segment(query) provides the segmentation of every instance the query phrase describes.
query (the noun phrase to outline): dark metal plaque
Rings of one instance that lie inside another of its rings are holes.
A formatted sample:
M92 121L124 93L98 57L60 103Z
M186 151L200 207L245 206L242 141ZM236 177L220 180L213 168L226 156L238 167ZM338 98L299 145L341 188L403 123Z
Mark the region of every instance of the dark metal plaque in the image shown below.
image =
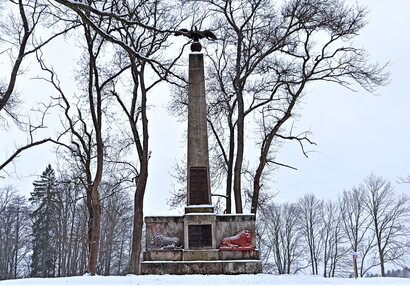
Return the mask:
M208 173L206 167L190 167L189 190L189 205L193 205L210 204L209 200L208 187Z
M195 247L199 247L212 246L212 226L210 225L188 225L188 238L189 246L190 248Z

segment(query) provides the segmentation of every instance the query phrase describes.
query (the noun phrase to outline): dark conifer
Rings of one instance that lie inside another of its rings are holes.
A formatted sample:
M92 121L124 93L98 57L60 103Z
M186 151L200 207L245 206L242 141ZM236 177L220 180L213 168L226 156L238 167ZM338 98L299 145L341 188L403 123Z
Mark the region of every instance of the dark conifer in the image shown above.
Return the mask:
M33 182L34 190L31 194L30 200L33 206L32 219L33 243L33 250L31 270L31 277L52 277L55 275L56 257L57 257L56 236L58 217L58 206L56 200L56 181L54 171L49 164L46 169L42 174L40 180Z

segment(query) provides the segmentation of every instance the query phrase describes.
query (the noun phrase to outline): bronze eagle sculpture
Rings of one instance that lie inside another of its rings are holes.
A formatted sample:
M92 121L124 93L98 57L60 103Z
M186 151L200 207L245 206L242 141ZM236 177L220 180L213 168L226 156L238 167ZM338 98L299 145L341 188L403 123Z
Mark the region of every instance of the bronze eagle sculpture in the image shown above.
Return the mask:
M193 42L191 45L191 50L194 51L200 51L202 47L200 43L199 44L199 39L207 38L208 39L213 40L217 40L217 38L213 32L209 30L198 31L197 27L195 26L194 30L182 29L179 30L174 33L175 36L180 36L182 35L189 38L193 40Z

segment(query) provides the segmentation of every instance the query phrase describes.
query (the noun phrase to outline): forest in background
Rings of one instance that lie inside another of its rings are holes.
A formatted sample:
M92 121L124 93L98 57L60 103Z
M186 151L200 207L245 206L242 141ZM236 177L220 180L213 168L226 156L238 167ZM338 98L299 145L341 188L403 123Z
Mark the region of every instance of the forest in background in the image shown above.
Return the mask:
M396 193L392 184L388 181L372 174L357 186L340 193L337 200L326 201L308 193L296 201L282 204L274 203L274 198L265 202L257 219L257 247L260 249L264 272L278 274L312 274L327 277L353 277L352 259L352 252L358 252L358 276L363 277L373 277L385 271L384 276L409 278L408 262L410 247L410 237L409 232L410 208L409 199ZM81 275L86 272L88 255L87 225L88 221L85 194L78 182L60 173L56 174L50 164L38 180L33 181L33 190L29 199L23 197L11 186L0 189L0 279L9 279L27 277L60 277ZM97 272L103 275L124 275L129 273L131 248L133 214L132 194L119 186L116 191L112 192L113 185L109 181L102 184L101 215L101 234Z

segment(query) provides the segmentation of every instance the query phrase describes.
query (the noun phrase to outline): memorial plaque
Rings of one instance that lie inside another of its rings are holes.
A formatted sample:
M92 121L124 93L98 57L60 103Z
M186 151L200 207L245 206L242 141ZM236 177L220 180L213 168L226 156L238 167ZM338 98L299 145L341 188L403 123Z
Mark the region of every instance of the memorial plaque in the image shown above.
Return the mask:
M210 225L188 225L188 238L189 248L195 247L199 247L212 246L212 226Z
M190 167L189 188L189 205L193 205L210 204L208 193L208 173L206 167Z

